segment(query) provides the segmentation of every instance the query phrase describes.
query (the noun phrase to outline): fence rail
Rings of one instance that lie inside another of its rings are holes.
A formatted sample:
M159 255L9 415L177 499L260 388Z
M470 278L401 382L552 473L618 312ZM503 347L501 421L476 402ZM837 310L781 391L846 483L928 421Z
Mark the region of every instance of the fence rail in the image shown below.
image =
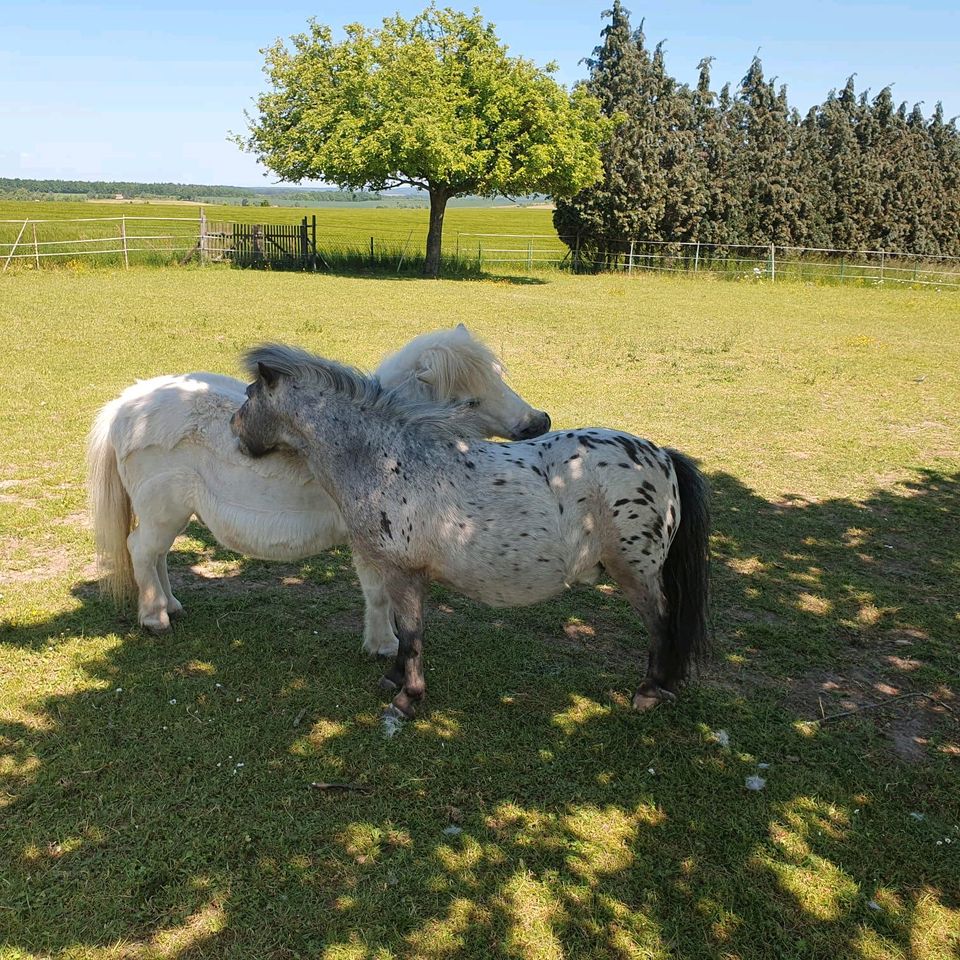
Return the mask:
M629 275L645 272L678 273L710 272L728 277L774 281L792 279L811 282L885 284L960 288L960 257L932 256L899 251L837 249L774 244L719 244L612 238L590 248L575 239L550 234L459 233L445 238L444 255L467 267L499 273L569 270L576 272L619 271ZM313 270L338 257L355 256L352 262L383 266L395 259L397 267L423 251L422 237L414 240L414 230L391 236L387 230L374 237L360 226L354 231L339 231L318 240L316 217L291 224L209 223L201 211L200 217L163 217L129 216L93 218L0 220L0 273L19 262L37 268L55 260L102 257L129 267L131 258L156 262L172 262L196 255L201 262L227 261L244 265Z
M692 241L659 241L613 238L602 242L602 249L585 250L575 238L539 235L460 233L457 238L457 256L476 260L481 264L514 264L529 270L541 264L554 264L580 272L601 271L687 273L710 272L741 278L906 284L922 286L960 287L960 257L918 254L883 250L850 250L774 244L714 244Z

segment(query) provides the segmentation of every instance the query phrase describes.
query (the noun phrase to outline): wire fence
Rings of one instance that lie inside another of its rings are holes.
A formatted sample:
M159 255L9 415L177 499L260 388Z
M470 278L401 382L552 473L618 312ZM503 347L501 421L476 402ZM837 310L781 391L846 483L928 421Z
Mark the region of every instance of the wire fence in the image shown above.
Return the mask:
M129 266L131 255L142 259L164 262L196 248L200 219L191 218L122 216L105 218L14 220L0 221L0 271L5 272L14 263L30 262L39 269L46 261L94 257L103 258Z
M548 271L644 273L708 273L732 279L834 283L887 284L960 288L960 258L883 250L849 250L770 244L721 244L612 238L590 244L552 234L458 233L444 237L443 254L450 272L463 271L502 274ZM211 256L211 235L202 211L199 217L160 217L130 216L72 219L0 220L0 273L15 265L38 268L50 263L91 259L116 265L182 262L194 256L201 262L231 258L227 249L224 256ZM324 234L322 223L319 231L312 224L313 265L375 268L383 271L410 265L424 253L425 231L417 228L388 235L389 230L373 235L359 223L354 231L332 230ZM268 242L279 227L272 225L263 229ZM304 257L292 257L302 268Z
M567 269L577 272L619 271L629 275L642 272L679 273L711 273L737 279L794 280L813 282L881 284L885 283L960 288L960 258L882 250L856 250L771 244L718 244L683 241L658 241L612 238L588 246L575 237L536 235L459 233L457 239L457 257L475 258L481 267L510 265L529 271L542 267Z

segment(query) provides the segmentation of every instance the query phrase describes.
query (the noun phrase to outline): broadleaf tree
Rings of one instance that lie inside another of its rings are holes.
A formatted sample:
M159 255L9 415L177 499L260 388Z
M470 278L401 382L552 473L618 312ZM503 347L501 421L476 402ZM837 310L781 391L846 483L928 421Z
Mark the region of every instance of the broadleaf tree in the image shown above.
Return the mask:
M542 193L557 197L571 196L601 176L599 146L609 128L595 100L582 88L569 92L552 78L553 64L541 69L527 59L512 56L477 10L471 15L432 5L411 19L389 16L377 30L348 24L343 41L335 42L330 28L310 20L308 31L293 37L290 49L281 40L263 51L270 88L256 99L256 116L248 116L250 136L235 138L283 181L325 180L344 188L377 190L402 185L418 187L430 195L430 215L424 274L435 277L439 273L443 218L447 202L458 195L507 196Z

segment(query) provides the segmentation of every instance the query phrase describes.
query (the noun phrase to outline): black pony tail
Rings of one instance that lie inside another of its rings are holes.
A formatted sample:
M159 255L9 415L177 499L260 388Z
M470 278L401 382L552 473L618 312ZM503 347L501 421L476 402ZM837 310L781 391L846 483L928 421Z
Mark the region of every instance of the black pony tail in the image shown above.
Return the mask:
M692 459L678 451L668 448L677 478L680 501L680 521L662 571L663 584L667 602L667 641L660 650L660 664L668 687L676 686L688 678L692 663L704 658L711 646L708 626L710 579L710 490L707 481Z

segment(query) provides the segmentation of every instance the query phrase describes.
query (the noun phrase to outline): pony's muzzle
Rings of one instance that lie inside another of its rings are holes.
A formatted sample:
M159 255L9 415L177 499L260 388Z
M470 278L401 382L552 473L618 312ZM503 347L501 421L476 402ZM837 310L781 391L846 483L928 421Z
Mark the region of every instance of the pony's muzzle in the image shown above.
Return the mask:
M515 433L514 440L523 440L535 438L549 431L551 427L551 418L546 412L538 411L522 426Z

